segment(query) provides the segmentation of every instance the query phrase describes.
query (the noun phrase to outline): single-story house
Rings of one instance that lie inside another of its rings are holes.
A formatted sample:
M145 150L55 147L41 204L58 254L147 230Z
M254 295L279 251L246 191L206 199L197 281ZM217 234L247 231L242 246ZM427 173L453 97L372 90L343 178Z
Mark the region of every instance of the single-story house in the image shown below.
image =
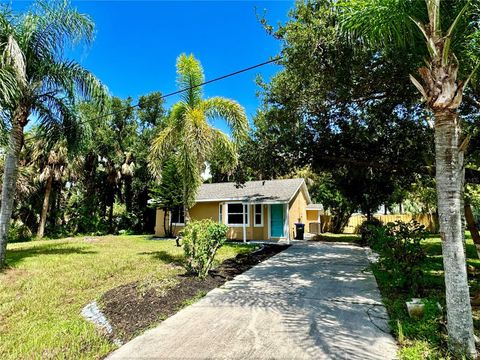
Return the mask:
M324 212L321 204L312 204L308 190L304 179L299 178L295 179L289 179L258 181L247 182L242 186L237 187L235 183L218 183L204 184L200 187L195 205L188 211L192 220L198 220L208 218L228 225L229 229L228 235L229 239L244 240L289 240L295 238L295 223L305 223L305 230L310 228L310 223L320 223L320 214ZM155 232L156 236L164 236L164 219L174 224L175 234L182 230L185 224L185 218L183 208L173 212L164 217L163 209L157 209Z

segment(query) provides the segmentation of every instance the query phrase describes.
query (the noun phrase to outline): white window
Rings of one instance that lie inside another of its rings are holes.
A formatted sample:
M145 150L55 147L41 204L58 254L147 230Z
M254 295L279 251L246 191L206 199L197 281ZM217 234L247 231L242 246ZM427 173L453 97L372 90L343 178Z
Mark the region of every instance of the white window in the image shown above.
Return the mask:
M244 220L247 226L249 226L249 209L248 205L239 203L227 203L227 225L236 227L236 226L240 227L244 225L242 219L244 212L245 214Z
M263 227L263 205L261 204L255 204L254 207L254 226L259 227Z
M173 225L184 225L185 223L185 213L184 208L183 206L179 206L172 210L171 215L171 221Z

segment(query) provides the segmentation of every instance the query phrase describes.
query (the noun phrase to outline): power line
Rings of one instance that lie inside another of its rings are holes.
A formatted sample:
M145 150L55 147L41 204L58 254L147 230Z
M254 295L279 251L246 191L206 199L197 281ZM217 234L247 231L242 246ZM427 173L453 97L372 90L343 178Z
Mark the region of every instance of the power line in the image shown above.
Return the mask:
M280 60L283 56L277 56L277 57L261 63L221 76L204 82L200 84L198 84L182 89L163 95L159 98L163 99L188 91L204 86L211 83L215 82L237 75L266 65ZM137 104L130 105L123 109L112 112L95 117L76 123L75 126L79 125L83 125L106 117L116 115L128 110L134 109L140 105L140 103L135 103ZM33 136L28 139L33 140L40 136ZM64 128L68 128L68 126Z

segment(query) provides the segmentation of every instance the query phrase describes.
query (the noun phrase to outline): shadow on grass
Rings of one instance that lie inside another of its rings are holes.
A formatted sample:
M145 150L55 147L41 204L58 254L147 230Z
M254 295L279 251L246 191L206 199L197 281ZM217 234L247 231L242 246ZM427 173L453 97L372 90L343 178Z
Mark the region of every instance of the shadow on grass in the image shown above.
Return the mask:
M441 256L442 254L442 244L440 238L435 241L430 239L422 243L424 249L427 255L432 256ZM476 249L474 244L469 241L470 239L467 238L466 251L467 259L478 259L478 257Z
M182 255L174 255L168 252L161 250L163 251L143 252L139 253L139 255L146 255L151 257L156 260L159 260L165 263L172 263L176 265L180 265L180 266L184 264L184 256Z
M173 241L176 239L173 237L164 237L153 235L147 237L147 240L160 241Z
M31 257L49 255L57 255L86 254L95 254L98 252L94 251L88 250L84 247L76 246L64 246L65 243L61 244L57 244L53 245L52 244L40 245L29 248L11 249L7 250L7 268L16 265L25 259Z
M310 241L338 242L342 242L355 243L359 242L361 240L360 236L353 234L338 234L322 233L324 234L319 234L314 236Z

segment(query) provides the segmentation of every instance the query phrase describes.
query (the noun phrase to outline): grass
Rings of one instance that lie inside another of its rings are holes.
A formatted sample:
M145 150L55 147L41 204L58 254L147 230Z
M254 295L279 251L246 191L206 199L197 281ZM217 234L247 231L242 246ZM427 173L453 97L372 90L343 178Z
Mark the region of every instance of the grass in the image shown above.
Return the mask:
M315 235L315 237L311 240L316 241L338 242L348 242L355 243L359 241L360 240L360 236L355 234L343 234L325 233L321 233L323 234Z
M97 299L106 291L117 286L135 281L167 288L177 281L175 276L185 271L180 265L183 259L183 252L181 248L176 247L174 241L151 241L149 236L106 236L92 238L82 237L24 243L9 244L7 256L8 268L0 273L0 359L66 358L85 359L102 358L116 347L96 330L93 325L83 319L80 313L82 308L93 299ZM250 252L252 246L240 244L227 244L219 250L216 259L217 263L241 253Z
M377 279L388 310L392 319L392 324L396 319L401 323L406 335L399 354L400 359L451 359L455 358L448 352L447 345L445 314L445 291L441 240L438 235L432 235L421 244L428 257L423 269L424 273L424 293L422 297L425 304L425 316L419 320L409 318L405 308L405 301L410 299L403 294L388 290L383 280L382 274L376 273ZM480 269L480 261L469 232L466 232L466 246L467 264L470 270L476 272ZM471 294L477 293L480 288L480 283L477 275L469 274L469 282ZM480 335L480 309L473 307L473 315L476 335ZM395 334L398 334L398 326L391 324Z
M427 260L422 268L424 275L424 283L422 300L425 305L425 313L422 319L418 320L411 319L407 313L405 301L412 299L410 295L392 288L388 273L374 267L374 273L390 318L390 326L393 333L400 345L399 360L442 359L455 359L448 353L445 323L445 293L441 241L439 235L432 235L422 242L422 246L427 255ZM466 247L467 261L470 271L480 272L480 260L477 255L476 249L468 231L466 237L467 242ZM479 275L469 275L469 282L471 294L477 293L480 289ZM473 315L476 335L480 335L480 309L473 307ZM326 233L327 241L356 241L351 235L335 236Z

